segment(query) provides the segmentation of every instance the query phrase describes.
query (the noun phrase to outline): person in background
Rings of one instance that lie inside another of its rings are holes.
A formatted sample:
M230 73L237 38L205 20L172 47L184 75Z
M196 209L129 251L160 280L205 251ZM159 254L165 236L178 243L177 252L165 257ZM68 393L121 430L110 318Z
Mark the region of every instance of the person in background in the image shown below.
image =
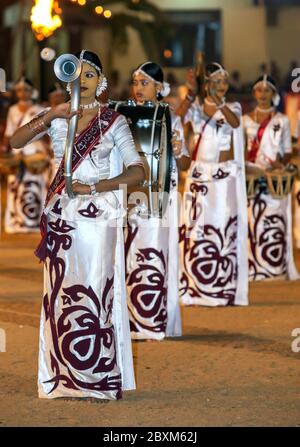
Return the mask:
M284 278L291 279L299 279L293 256L291 194L282 198L274 198L264 184L261 184L257 191L256 196L248 200L248 212L249 232L248 236L249 280L252 281ZM254 82L252 92L257 104L254 110L243 117L243 123L246 140L246 158L249 166L255 166L263 171L268 169L278 173L278 181L280 181L280 176L291 159L292 151L290 124L288 117L275 109L280 99L275 81L265 74Z

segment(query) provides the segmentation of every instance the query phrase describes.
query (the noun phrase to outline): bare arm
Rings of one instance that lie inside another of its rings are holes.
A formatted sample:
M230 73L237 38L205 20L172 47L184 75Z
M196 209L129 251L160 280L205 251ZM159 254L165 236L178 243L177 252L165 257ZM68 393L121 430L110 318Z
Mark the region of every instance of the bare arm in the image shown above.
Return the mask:
M188 169L190 167L191 161L190 157L184 155L177 159L176 160L177 168L184 171Z
M240 124L240 118L227 106L225 102L225 98L220 99L215 93L215 89L214 88L210 88L209 92L211 97L215 103L217 107L219 107L221 111L226 119L227 123L233 128L238 128ZM225 104L222 106L223 102Z
M232 148L231 146L230 150L226 151L221 151L220 153L219 160L220 164L222 162L224 162L235 159L234 158L233 146Z
M175 111L176 115L180 116L183 119L188 111L191 105L195 98L194 98L191 96L186 96L188 97L184 98L178 107Z
M233 128L238 128L240 124L240 120L239 118L228 106L224 105L221 109L221 110L223 114L226 119L227 123Z
M111 179L102 180L95 184L96 190L99 193L116 190L120 189L120 185L135 186L144 181L145 177L145 172L142 166L137 165L133 165L128 167L122 174ZM73 192L82 195L91 194L91 190L89 185L86 185L79 182L74 182L73 187Z
M175 113L183 119L192 104L196 98L198 86L197 87L197 82L195 73L193 69L190 69L187 73L187 81L186 85L188 89L188 92L186 96L182 101L176 110Z

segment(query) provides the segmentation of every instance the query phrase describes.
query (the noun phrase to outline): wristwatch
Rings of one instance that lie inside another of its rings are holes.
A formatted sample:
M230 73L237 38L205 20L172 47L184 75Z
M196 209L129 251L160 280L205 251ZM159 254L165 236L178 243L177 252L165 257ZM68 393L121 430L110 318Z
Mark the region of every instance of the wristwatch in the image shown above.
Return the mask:
M90 185L91 195L95 195L97 192L95 184L91 184L93 185Z

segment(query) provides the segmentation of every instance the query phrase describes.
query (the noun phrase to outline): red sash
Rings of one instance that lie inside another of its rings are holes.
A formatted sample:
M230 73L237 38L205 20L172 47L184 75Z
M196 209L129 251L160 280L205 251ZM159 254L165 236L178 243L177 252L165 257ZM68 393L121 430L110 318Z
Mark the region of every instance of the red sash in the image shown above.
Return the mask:
M213 117L210 117L205 123L200 133L196 144L192 154L192 159L194 162L197 158L198 151L199 147L202 137L202 136L207 125L211 119Z
M98 115L93 118L88 125L76 138L74 144L74 148L72 156L72 172L73 174L84 159L85 159L99 142L101 137L107 132L119 115L117 112L107 107L102 109L101 118L101 130L98 121ZM65 186L64 167L64 160L63 158L55 176L49 188L44 206L46 207L52 197L56 194L60 194ZM42 261L45 261L47 254L47 217L43 211L40 223L40 229L42 238L34 254Z
M255 163L257 155L260 145L262 138L267 126L271 120L272 119L272 115L271 115L263 121L260 125L255 138L254 139L252 143L251 148L249 152L247 157L248 161Z

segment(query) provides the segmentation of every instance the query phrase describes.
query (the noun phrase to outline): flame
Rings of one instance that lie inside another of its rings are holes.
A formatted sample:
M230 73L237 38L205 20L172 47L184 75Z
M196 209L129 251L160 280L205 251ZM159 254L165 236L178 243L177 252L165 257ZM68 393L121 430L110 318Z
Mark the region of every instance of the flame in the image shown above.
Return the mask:
M32 8L31 15L32 29L36 36L37 40L42 40L52 35L56 29L62 26L62 21L60 15L62 12L61 8L59 7L58 0L34 0L35 4Z

